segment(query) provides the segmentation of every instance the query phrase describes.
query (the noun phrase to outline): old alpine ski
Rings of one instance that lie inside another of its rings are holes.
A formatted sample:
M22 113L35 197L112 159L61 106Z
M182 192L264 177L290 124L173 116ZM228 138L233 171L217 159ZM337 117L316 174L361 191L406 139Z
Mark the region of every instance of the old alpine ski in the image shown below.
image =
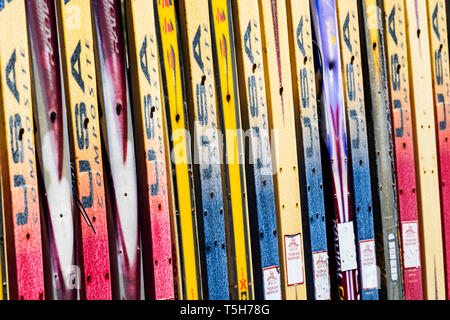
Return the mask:
M196 189L200 247L202 256L203 284L204 299L212 300L226 300L230 298L228 275L224 212L222 174L221 169L220 140L221 136L218 131L218 113L212 54L212 45L209 15L204 12L209 10L207 0L188 1L183 0L179 2L180 8L180 20L185 67L185 74L187 93L187 102L191 106L188 111L191 132L191 136L194 142L194 178Z
M27 22L25 11L25 1L21 0L0 1L0 73L1 81L0 100L1 104L0 121L0 149L3 209L4 220L4 230L7 248L7 260L9 299L14 300L41 300L45 298L44 287L43 262L41 235L41 222L40 217L34 134L32 90L31 83L31 70L28 41Z
M91 8L82 0L58 0L57 4L58 24L61 43L60 47L64 82L65 104L67 110L69 135L69 143L73 169L72 177L74 186L72 191L78 200L80 230L76 231L80 236L83 281L85 288L85 293L81 298L92 299L112 299L111 272L109 254L109 244L103 170L102 154L100 136L99 116L93 42L93 29L91 17Z
M141 294L141 261L140 238L138 222L138 202L134 138L132 126L131 106L128 88L128 79L125 56L125 47L123 36L121 9L121 0L93 0L93 12L96 35L96 57L101 108L104 116L101 120L101 128L105 143L110 170L107 175L108 186L111 190L111 209L114 220L115 244L114 256L117 260L119 290L118 294L121 299L132 300L139 299Z
M300 188L302 196L303 223L309 225L309 232L304 235L310 239L305 242L305 250L313 259L305 259L307 284L309 280L313 283L308 289L308 294L317 300L331 300L329 262L326 229L324 197L320 142L320 136L315 76L310 7L309 0L293 1L287 1L289 36L291 48L291 62L293 66L292 72L293 76L294 109L296 120L300 183ZM308 264L311 264L310 270L308 270Z
M442 222L443 228L444 257L446 280L446 287L447 299L450 299L450 191L449 187L450 183L450 147L448 144L450 137L450 72L449 62L448 23L448 18L446 7L450 6L450 3L442 0L433 0L427 2L428 6L428 12L429 34L431 54L435 117L436 123L440 185L441 205Z
M165 162L166 158L165 143L163 128L164 123L160 76L159 77L160 67L156 36L154 8L152 1L128 0L126 4L129 56L131 75L131 85L133 96L133 103L132 114L134 122L134 134L136 146L136 157L138 176L140 224L142 246L144 283L146 299L165 300L175 299L173 272L168 185L168 179Z
M276 300L282 299L276 214L272 170L272 161L270 151L270 139L268 119L266 87L264 83L265 75L263 62L261 24L258 7L258 0L250 0L246 1L232 1L238 74L240 86L239 90L241 106L242 124L250 143L246 157L248 198L250 217L250 225L252 240L252 251L255 295L255 299Z
M357 260L354 220L350 198L347 136L343 79L339 41L337 13L334 0L312 0L311 5L316 39L318 47L320 60L316 68L321 75L323 84L321 100L323 132L326 136L326 145L329 156L330 173L332 177L334 199L333 203L335 216L331 219L334 235L334 253L336 261L336 274L332 276L337 278L338 292L338 298L342 300L359 300L358 287Z

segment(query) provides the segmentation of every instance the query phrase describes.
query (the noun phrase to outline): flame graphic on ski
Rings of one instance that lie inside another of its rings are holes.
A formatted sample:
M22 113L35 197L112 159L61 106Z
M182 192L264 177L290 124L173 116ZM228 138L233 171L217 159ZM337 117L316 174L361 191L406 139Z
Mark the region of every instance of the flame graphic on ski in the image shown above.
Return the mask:
M58 50L55 8L53 2L49 0L26 1L32 51L36 96L36 107L37 125L39 129L38 142L39 161L44 182L44 191L47 196L43 198L49 233L48 237L50 242L51 272L52 294L54 299L74 299L78 296L72 283L72 279L78 275L72 273L72 266L76 266L73 199L72 199L70 161L68 134L65 124L66 118L63 97L59 55Z
M140 283L141 279L140 270L141 259L140 250L140 239L138 221L138 203L136 170L134 144L134 137L132 128L131 109L127 78L122 23L121 24L120 0L107 0L101 1L93 0L93 8L97 39L97 59L100 72L101 87L104 116L104 122L102 128L102 132L105 139L111 174L111 180L112 205L116 231L119 286L121 299L134 300L140 298Z
M326 142L330 158L333 183L335 218L335 226L337 230L335 247L336 251L338 279L340 288L340 298L344 300L354 300L359 299L356 259L356 252L349 253L355 260L355 264L349 264L347 260L344 267L341 257L349 247L342 248L341 244L345 241L340 231L343 226L350 223L353 229L353 217L350 207L349 194L349 182L347 136L345 117L345 109L340 49L338 42L338 26L336 9L334 0L311 0L311 4L316 37L322 60L321 72L323 77L322 104L324 123L324 131L326 135Z

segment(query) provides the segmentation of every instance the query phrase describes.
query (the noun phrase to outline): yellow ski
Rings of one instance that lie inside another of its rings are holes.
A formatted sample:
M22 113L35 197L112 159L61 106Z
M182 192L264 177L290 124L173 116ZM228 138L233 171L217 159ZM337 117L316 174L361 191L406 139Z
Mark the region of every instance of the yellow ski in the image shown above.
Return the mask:
M286 6L285 1L277 0L259 0L263 34L262 45L263 49L265 81L268 96L269 124L271 131L272 151L274 155L274 171L275 201L277 210L278 236L280 255L281 275L283 298L291 300L295 299L306 300L306 290L304 266L304 255L299 183L294 107L292 86Z
M445 299L445 278L444 271L442 229L440 210L440 203L436 141L432 83L427 14L427 0L405 0L407 21L406 25L407 43L410 61L410 78L413 106L413 126L415 130L416 160L416 165L418 176L419 222L421 226L422 257L424 282L424 298L428 300Z
M180 46L180 36L176 14L175 2L171 0L157 0L155 5L157 32L159 44L159 54L161 58L162 84L164 92L167 124L168 128L171 157L175 206L174 219L177 223L179 260L177 266L182 285L181 291L178 298L193 300L202 299L202 293L198 241L195 204L193 187L192 183L191 154L188 138L189 131L185 98L185 91L183 79L183 67Z
M233 34L231 4L230 0L209 0L209 10L212 32L213 59L215 67L215 71L221 127L224 131L224 139L225 167L229 205L228 213L225 217L228 239L229 269L230 292L232 299L249 300L254 300L254 288L252 270L250 237L244 165L244 150L243 137L241 129L240 108L238 92L238 84Z
M15 300L21 299L32 300L44 299L44 282L41 234L41 227L34 134L31 71L26 17L24 0L13 0L8 2L0 1L0 74L1 78L0 103L1 108L0 117L0 148L2 188L4 230L7 248L9 298Z

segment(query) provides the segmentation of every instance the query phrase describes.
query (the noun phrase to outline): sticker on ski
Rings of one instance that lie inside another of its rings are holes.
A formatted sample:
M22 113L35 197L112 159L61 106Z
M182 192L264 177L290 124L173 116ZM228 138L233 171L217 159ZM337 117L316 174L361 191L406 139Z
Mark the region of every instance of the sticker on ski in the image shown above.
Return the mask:
M83 264L83 286L85 290L84 299L112 299L111 281L112 277L109 256L109 240L108 236L103 169L98 106L95 62L94 54L93 27L91 19L91 7L86 5L83 0L58 0L57 5L58 21L61 43L60 45L64 78L65 102L67 113L72 167L73 191L79 210L80 247Z
M249 153L246 157L248 171L247 178L247 184L252 242L253 266L255 285L255 299L282 299L277 290L279 287L281 295L281 276L279 272L275 277L271 277L269 282L265 277L269 271L279 267L279 253L273 179L272 172L272 161L270 151L270 141L267 106L267 97L264 83L265 75L262 52L262 41L261 26L258 8L258 0L247 0L245 1L233 1L234 26L239 84L245 89L240 91L240 97L242 112L242 120L243 128L249 138Z
M418 219L418 206L417 201L415 160L414 155L414 133L412 127L411 93L409 82L409 62L406 44L406 22L404 1L400 0L384 2L386 29L387 68L389 79L389 86L391 95L391 110L393 125L393 134L395 146L396 174L398 190L399 218L401 225L402 237L401 237L403 261L404 294L406 300L423 300L422 273L420 259L420 243L414 239L419 237L418 230L412 237L410 227L413 220L417 227Z
M342 62L348 133L348 144L351 157L351 188L353 197L352 202L353 215L356 221L356 235L358 243L375 243L374 224L372 205L371 182L367 136L367 128L365 108L364 86L362 72L361 46L358 13L358 4L356 0L338 0L337 2ZM377 285L367 284L367 279L377 279L376 261L372 264L363 263L369 259L363 259L364 255L363 249L368 248L360 245L359 254L361 258L359 266L361 300L378 300L378 294Z
M2 1L0 5L0 60L1 94L0 130L1 168L4 230L7 248L7 254L9 299L14 300L43 300L45 296L44 289L43 261L41 237L41 227L35 150L31 78L31 69L29 51L27 25L24 0L14 0L6 2Z
M291 300L296 299L303 300L307 299L304 277L304 259L303 254L302 217L300 198L300 186L298 170L297 149L294 103L293 98L289 41L288 34L287 11L285 1L277 0L259 0L259 12L261 19L263 57L265 76L265 82L268 98L269 125L272 145L275 199L280 257L281 280L283 299ZM294 260L288 255L290 251L284 239L293 235L298 235L299 241ZM295 261L295 267L291 267L291 261Z
M305 249L308 255L307 242L311 250L313 275L309 275L313 282L313 295L316 300L330 299L330 285L328 251L326 229L323 183L318 116L313 50L310 9L309 0L295 1L291 0L287 2L289 29L289 34L291 46L295 53L294 59L292 59L292 66L296 71L294 80L294 101L297 132L297 140L304 142L298 144L298 157L300 170L301 187L302 203L309 226L310 241L305 241Z
M146 299L165 300L171 300L175 298L174 287L169 204L168 183L165 160L166 156L163 126L164 121L160 79L159 75L160 69L156 35L154 8L152 3L138 0L127 0L126 5L128 28L128 39L131 76L131 85L133 96L133 108L134 132L136 147L136 156L138 176L138 185L140 196L139 205L143 262L143 269L145 293Z
M204 11L209 9L207 0L182 0L180 4L180 23L183 27L181 31L183 41L187 96L187 104L193 106L189 110L189 116L191 136L194 141L194 179L196 187L197 201L197 206L199 229L202 234L201 238L204 242L200 244L202 256L205 265L203 275L206 279L203 290L205 299L212 300L226 300L230 299L228 275L223 196L220 147L219 143L221 136L218 131L218 114L214 76L214 68L212 58L212 44L209 17Z
M183 75L183 67L180 46L180 37L176 15L175 1L170 0L159 0L154 2L155 8L159 54L161 58L161 67L162 83L165 101L164 100L169 138L169 144L171 155L172 174L175 202L174 220L176 224L178 243L174 246L179 250L180 260L177 266L177 272L181 280L181 292L178 292L179 298L184 299L196 300L202 298L202 289L200 277L200 266L196 214L192 179L191 156L185 94Z
M248 210L244 162L244 142L241 127L239 95L233 32L231 4L231 0L209 0L209 11L212 33L213 60L216 79L220 125L223 131L225 170L229 207L225 215L226 231L230 235L227 242L229 257L229 278L231 291L230 295L233 300L254 300L254 294Z

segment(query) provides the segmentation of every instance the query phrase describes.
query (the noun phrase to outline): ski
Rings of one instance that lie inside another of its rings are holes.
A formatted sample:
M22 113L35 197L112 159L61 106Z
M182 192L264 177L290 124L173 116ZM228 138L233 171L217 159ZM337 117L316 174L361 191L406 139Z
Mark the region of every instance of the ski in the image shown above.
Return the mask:
M265 76L262 53L262 43L261 24L257 0L247 0L245 1L232 1L238 74L240 86L239 91L240 96L243 128L249 138L248 154L246 154L247 184L250 219L250 225L253 248L252 252L255 294L255 300L281 300L281 283L276 216L270 147L267 102L267 97L264 82Z
M374 155L370 164L372 175L372 194L377 252L377 262L380 274L380 298L391 300L403 300L403 291L400 254L399 250L398 205L396 180L391 119L388 86L388 77L385 59L385 41L383 32L384 28L380 0L363 0L360 8L360 28L363 40L362 60L366 62L363 65L364 85L367 89L365 93L366 97L366 107L369 147L369 153Z
M0 291L0 300L8 300L8 282L7 271L6 264L7 266L6 257L6 245L5 241L4 220L4 212L2 187L1 178L0 181L0 282L1 286ZM1 171L0 173L0 179L1 177Z
M385 21L386 29L385 29L387 60L387 67L389 79L391 110L393 125L393 134L395 145L395 154L398 192L399 216L401 231L403 268L404 295L406 300L423 300L421 259L420 252L419 222L416 185L416 176L414 152L414 134L412 126L412 114L411 105L412 101L411 90L409 83L409 60L407 51L405 6L403 0L384 1Z
M413 126L415 130L416 168L418 183L418 200L420 216L419 223L422 236L421 240L424 292L424 298L428 300L445 299L446 294L441 220L436 138L434 112L431 69L431 61L429 43L426 0L415 0L413 1L405 1L407 47L409 52L410 72L410 81L413 105L412 110Z
M291 62L293 66L294 111L296 119L298 152L300 180L302 199L302 211L308 213L303 215L303 223L309 224L309 235L305 234L310 240L305 242L311 245L305 245L305 254L311 255L312 259L305 259L306 271L311 263L310 270L306 273L307 285L309 280L313 283L308 288L308 292L313 291L308 295L317 300L327 300L331 299L329 263L326 227L320 141L320 137L314 63L310 7L309 0L295 1L287 1L289 36L291 47Z
M228 275L223 195L222 188L222 178L221 163L218 127L218 114L212 55L212 45L209 15L204 13L209 9L207 0L188 1L184 0L179 2L180 8L180 20L183 49L187 95L187 102L190 107L188 111L189 125L194 143L194 179L197 197L196 201L198 216L200 247L202 256L203 284L204 298L210 300L226 300L230 299Z
M262 26L262 37L263 57L265 76L265 82L268 98L268 116L271 133L275 197L281 270L282 298L289 300L307 300L305 277L305 271L302 220L298 167L294 104L292 86L287 19L287 9L284 1L276 0L259 0L259 10Z
M140 223L142 246L144 283L146 299L163 300L171 300L175 298L173 283L173 267L171 241L169 198L167 182L168 178L165 168L166 155L163 128L163 118L159 58L157 50L154 7L151 1L127 0L126 4L128 40L131 76L131 85L133 96L133 108L134 132L136 147L136 155L138 178Z
M354 219L350 201L347 135L344 94L340 52L337 13L334 0L321 1L316 0L311 2L314 29L320 57L320 64L318 63L316 68L322 76L323 85L321 99L323 133L326 135L327 149L329 156L329 171L332 178L334 199L333 203L335 216L331 219L334 233L334 244L336 260L336 269L333 277L337 277L338 293L338 298L342 300L355 300L359 299L358 289L357 256L355 241Z
M450 181L450 148L447 143L450 138L450 122L448 119L450 116L450 80L449 57L449 50L447 26L448 20L446 9L450 4L442 0L427 1L428 7L429 35L430 41L432 68L432 76L434 92L434 100L437 137L441 203L441 209L443 229L444 257L446 280L446 286L447 300L450 296L450 192L448 184Z
M220 124L224 134L225 173L227 184L226 192L228 196L228 209L225 215L226 223L226 230L229 237L227 241L228 246L229 266L228 264L231 299L240 300L254 300L254 287L252 269L251 251L245 170L244 165L244 142L242 133L240 108L234 40L231 4L231 0L209 0L209 13L212 32L212 41L214 68L216 79Z
M169 0L159 0L154 2L156 15L157 34L159 45L159 54L161 61L161 71L169 139L169 143L171 158L175 207L174 218L176 225L177 248L179 256L176 272L180 279L181 287L177 292L179 299L186 299L193 300L202 299L202 289L196 216L191 156L189 137L189 130L186 105L183 68L180 45L180 37L176 15L176 2Z
M13 300L43 300L45 296L44 288L43 259L41 237L41 226L35 151L31 78L31 71L28 41L27 22L25 12L25 0L12 0L7 2L0 1L0 59L1 94L0 131L1 167L3 210L6 245L9 298Z
M66 115L62 87L55 8L54 3L48 0L38 0L36 1L26 1L26 5L31 46L35 91L35 117L37 121L38 132L36 139L39 166L42 173L45 197L43 197L46 221L48 233L50 264L51 294L47 294L47 299L51 297L58 300L65 299L77 299L77 292L71 280L77 277L75 266L77 265L74 220L74 215L68 134L66 123Z
M91 6L86 6L83 0L58 0L57 5L58 26L61 41L60 45L65 94L65 104L68 116L69 144L72 163L73 194L77 202L77 223L79 227L76 234L80 236L80 256L83 278L82 282L84 290L81 299L112 299L111 272L109 253L109 243L105 197L105 191L103 181L103 167L100 135L99 116L97 101L97 88L94 55L93 31L91 17Z
M357 249L359 260L359 291L362 300L378 300L378 286L374 224L372 206L371 181L367 135L367 126L365 108L364 86L362 72L361 48L357 0L338 0L336 3L338 11L340 42L344 83L344 92L346 107L348 134L348 144L351 162L350 174L352 201L352 209L356 222Z
M139 300L141 293L141 262L140 239L138 220L138 198L135 156L130 97L128 93L128 77L126 67L125 46L123 38L121 7L121 0L94 0L92 4L96 38L96 64L99 76L97 76L100 99L100 108L104 116L101 120L101 128L106 148L106 154L105 161L109 161L110 172L106 174L111 196L111 209L114 220L115 240L115 252L113 256L117 259L119 291L118 293L121 299L130 300Z

